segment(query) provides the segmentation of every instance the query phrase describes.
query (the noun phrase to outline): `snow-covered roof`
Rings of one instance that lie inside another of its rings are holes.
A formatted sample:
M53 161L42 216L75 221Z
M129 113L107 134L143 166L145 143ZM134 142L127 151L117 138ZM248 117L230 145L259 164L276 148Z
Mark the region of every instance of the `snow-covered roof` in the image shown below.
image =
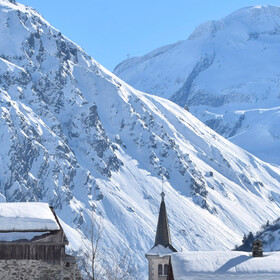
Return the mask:
M173 247L170 248L170 246L166 246L166 247L162 245L156 245L158 246L154 246L151 250L148 251L146 255L152 255L157 256L155 255L161 256L168 255L174 253Z
M220 278L217 276L226 274L230 277L237 274L239 279L256 279L254 278L246 278L248 274L253 275L262 274L273 274L277 273L280 274L280 252L270 252L264 253L264 257L258 257L252 258L251 253L236 251L191 251L185 252L175 253L171 255L172 266L175 280L188 280L190 275L194 276L200 274L200 279L204 279L203 274L208 277L213 274L215 275L215 279L227 279L225 278ZM236 279L238 278L230 278L231 279ZM211 278L204 278L209 279Z
M0 203L0 231L28 231L32 232L41 231L46 231L59 230L60 228L56 220L54 215L49 207L47 203L27 202L23 203L21 202L19 203Z
M50 232L48 231L44 232L14 232L0 233L0 241L4 241L7 242L23 240L25 241L29 241L36 237L39 237L45 234L47 234Z

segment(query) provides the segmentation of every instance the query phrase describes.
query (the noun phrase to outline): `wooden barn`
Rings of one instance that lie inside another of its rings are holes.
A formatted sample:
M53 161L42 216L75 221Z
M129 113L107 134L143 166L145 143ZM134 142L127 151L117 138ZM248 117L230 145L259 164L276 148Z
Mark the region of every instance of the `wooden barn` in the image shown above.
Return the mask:
M26 266L37 274L46 279L81 279L76 264L75 258L65 253L65 246L69 243L53 208L44 203L0 203L0 273L2 276L1 269L4 266L12 271L18 266L24 271ZM42 269L43 276L40 273L39 266ZM67 278L69 274L71 278Z

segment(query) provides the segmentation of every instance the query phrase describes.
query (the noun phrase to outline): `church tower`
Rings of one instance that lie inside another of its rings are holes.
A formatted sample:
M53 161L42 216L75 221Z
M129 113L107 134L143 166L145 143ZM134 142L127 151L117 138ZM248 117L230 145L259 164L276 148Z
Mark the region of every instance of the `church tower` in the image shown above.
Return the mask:
M161 195L162 199L161 201L158 220L156 236L154 245L151 249L146 255L149 263L149 280L166 280L168 275L169 270L170 254L178 251L172 246L169 227L167 213L164 198L166 193L162 192Z

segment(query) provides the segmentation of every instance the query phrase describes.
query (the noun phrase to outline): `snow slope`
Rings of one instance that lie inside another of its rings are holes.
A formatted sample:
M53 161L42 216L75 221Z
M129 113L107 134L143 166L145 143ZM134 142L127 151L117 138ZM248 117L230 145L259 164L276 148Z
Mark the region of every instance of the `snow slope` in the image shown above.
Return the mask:
M239 243L244 232L258 229L265 221L275 219L280 215L279 196L280 168L261 161L218 135L188 112L170 101L137 91L101 66L76 45L51 26L35 11L22 5L0 0L0 122L0 191L7 201L42 201L54 206L70 242L70 249L76 251L91 247L83 235L90 237L91 227L91 218L102 226L102 250L110 263L112 254L125 254L130 256L130 264L140 279L145 279L147 266L144 254L152 247L155 235L161 188L161 172L165 177L164 189L174 247L196 250L228 249Z
M170 99L183 107L187 105L193 114L217 132L243 148L264 160L273 163L280 164L280 97L279 90L280 82L279 57L280 37L280 7L268 6L256 6L241 9L220 20L207 22L197 27L187 40L171 45L160 48L142 57L131 58L121 63L115 68L114 73L137 89Z

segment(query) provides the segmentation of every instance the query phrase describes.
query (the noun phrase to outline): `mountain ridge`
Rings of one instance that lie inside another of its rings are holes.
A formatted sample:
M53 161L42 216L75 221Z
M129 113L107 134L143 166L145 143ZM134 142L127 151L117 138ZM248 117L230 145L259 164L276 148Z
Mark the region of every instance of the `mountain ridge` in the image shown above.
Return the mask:
M197 27L187 40L157 49L141 57L128 59L116 66L114 73L137 89L170 99L182 107L188 106L190 112L217 132L231 141L266 161L279 165L280 152L279 129L275 123L279 122L280 95L278 90L279 86L279 75L277 50L280 43L280 7L270 6L255 6L241 9L220 20L207 22ZM253 139L253 135L261 135L257 140L263 142L263 145ZM250 143L245 139L252 139Z

